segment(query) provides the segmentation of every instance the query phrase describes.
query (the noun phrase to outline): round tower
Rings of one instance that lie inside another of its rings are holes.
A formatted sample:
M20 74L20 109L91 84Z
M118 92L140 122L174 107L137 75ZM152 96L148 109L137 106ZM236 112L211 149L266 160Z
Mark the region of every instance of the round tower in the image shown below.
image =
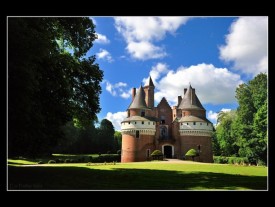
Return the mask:
M135 88L133 91L133 98L131 103L127 110L129 116L121 122L122 142L121 162L129 162L146 161L150 156L150 155L155 148L154 141L156 130L156 119L150 116L152 109L147 106L145 100L145 94L144 90L142 86L138 89L136 96L135 93Z
M184 156L188 150L192 148L196 150L199 156L194 159L201 162L206 162L213 163L212 140L213 126L211 122L206 118L206 111L200 102L196 95L195 91L190 84L189 88L184 90L184 96L181 101L178 108L182 111L182 116L179 121L179 129L181 148L181 156Z

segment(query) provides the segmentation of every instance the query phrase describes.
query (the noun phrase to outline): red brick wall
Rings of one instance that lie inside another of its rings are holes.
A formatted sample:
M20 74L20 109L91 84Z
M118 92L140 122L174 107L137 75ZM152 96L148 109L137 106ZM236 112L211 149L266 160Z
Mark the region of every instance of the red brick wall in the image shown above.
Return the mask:
M136 138L133 136L125 134L123 134L122 139L122 149L121 162L131 162L146 161L147 159L146 153L147 149L150 149L152 151L149 153L152 153L155 148L154 141L154 136L152 135L140 135L140 138Z
M180 152L181 158L184 156L185 156L186 152L192 148L196 150L198 149L197 145L201 145L201 152L200 156L195 158L196 161L212 163L213 162L212 143L211 137L201 136L181 136L180 138L181 146L181 150L180 148L181 154Z

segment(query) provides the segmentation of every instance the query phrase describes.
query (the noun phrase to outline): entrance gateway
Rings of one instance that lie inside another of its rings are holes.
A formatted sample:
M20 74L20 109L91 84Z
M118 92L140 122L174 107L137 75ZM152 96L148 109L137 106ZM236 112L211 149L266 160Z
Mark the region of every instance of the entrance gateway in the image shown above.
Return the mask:
M171 145L163 145L162 148L162 152L166 159L167 158L173 158L174 152L174 147Z

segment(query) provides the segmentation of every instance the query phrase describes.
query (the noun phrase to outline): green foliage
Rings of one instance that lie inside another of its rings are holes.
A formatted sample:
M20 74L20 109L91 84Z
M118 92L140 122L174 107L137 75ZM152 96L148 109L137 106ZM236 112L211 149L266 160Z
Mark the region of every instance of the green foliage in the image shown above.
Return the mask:
M69 159L65 159L64 163L65 162L66 163L70 163L72 161Z
M161 151L159 150L154 150L151 154L151 156L158 155L163 155Z
M57 162L54 160L50 160L49 159L48 164L55 164Z
M101 155L97 157L92 157L90 161L94 163L98 163L111 162L120 162L121 160L121 156L116 154L104 154L106 155Z
M216 154L222 154L220 155L228 156L233 155L238 153L238 148L236 145L236 139L234 135L232 133L232 124L235 120L237 116L236 111L233 110L226 112L223 111L219 112L218 117L218 124L216 128L215 136L217 140L219 146L215 146L220 151Z
M88 17L82 18L18 18L8 18L8 34L9 38L8 45L9 57L8 61L9 91L9 109L8 113L9 119L9 156L24 155L30 155L34 157L38 155L46 154L50 154L54 146L56 146L63 136L61 128L65 123L74 118L78 120L81 126L87 126L90 120L96 120L96 114L100 111L99 102L99 95L101 91L100 83L103 77L103 73L95 62L95 56L85 57L86 53L92 47L92 43L96 37L93 23ZM73 52L65 51L70 47Z
M189 149L185 155L186 156L192 157L193 162L194 160L194 159L196 156L200 156L199 155L195 149L190 149L190 151Z
M214 156L213 159L214 159L214 163L225 164L230 164L245 165L249 164L249 161L247 157L230 157L218 156Z
M163 158L163 153L159 150L154 150L151 154L152 160L162 160Z
M117 151L116 146L114 140L114 128L111 122L107 120L102 120L100 127L96 128L94 122L91 122L89 126L84 127L76 127L73 121L67 123L62 129L65 135L65 138L59 142L58 146L54 149L56 153L77 154L85 154L98 153L98 151L108 152Z
M115 147L115 151L118 150L120 150L122 146L122 135L120 131L115 131L114 137Z
M239 104L237 111L224 112L220 112L218 116L218 123L215 134L213 138L213 146L215 155L234 156L246 157L249 163L255 164L262 163L267 163L267 75L262 73L261 73L247 83L240 84L236 90L236 97Z

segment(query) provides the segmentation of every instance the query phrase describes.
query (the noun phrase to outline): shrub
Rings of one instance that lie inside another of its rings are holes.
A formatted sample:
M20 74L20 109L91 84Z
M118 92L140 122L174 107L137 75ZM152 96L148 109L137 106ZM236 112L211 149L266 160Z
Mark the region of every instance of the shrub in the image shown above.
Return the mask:
M55 159L56 163L63 163L65 162L61 159Z
M97 157L92 157L92 160L90 160L94 163L98 163L111 162L120 162L121 160L121 156L116 154L110 154L112 155L105 154L107 155L101 155Z
M193 162L194 161L194 157L198 156L198 154L196 150L195 149L191 149L188 151L187 152L185 155L186 156L192 157Z
M263 161L259 159L257 163L257 166L266 166L266 163ZM248 162L248 159L247 160Z
M57 162L54 160L50 160L49 159L48 164L53 164Z
M121 150L117 150L117 154L121 155Z
M163 159L163 155L161 151L159 150L154 150L151 154L153 160L162 160Z
M89 162L93 162L93 157L91 156L88 157Z
M214 158L214 163L225 164L230 164L245 165L249 163L248 158L244 157L231 157L217 156L212 157Z
M38 164L44 164L44 162L43 161L39 161Z
M161 151L159 150L154 150L151 154L151 156L158 155L163 155Z
M65 163L70 163L71 160L69 159L65 159Z

